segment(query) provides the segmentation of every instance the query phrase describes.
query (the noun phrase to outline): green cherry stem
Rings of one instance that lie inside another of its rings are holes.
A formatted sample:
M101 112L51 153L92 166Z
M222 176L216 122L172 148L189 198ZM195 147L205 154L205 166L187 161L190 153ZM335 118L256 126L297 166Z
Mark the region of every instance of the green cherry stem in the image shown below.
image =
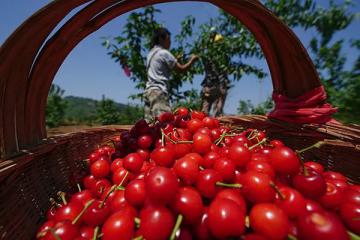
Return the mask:
M265 137L264 139L263 139L259 142L254 145L250 146L249 149L250 151L256 147L265 143L267 140Z
M75 225L83 215L86 211L91 205L95 200L96 199L91 199L93 200L90 200L87 202L82 210L78 215L72 222L73 225Z
M136 217L135 216L134 221L135 223L137 228L139 228L141 222L140 218Z
M216 182L216 184L214 185L218 186L230 188L241 188L242 186L242 185L237 183L235 184L231 184L220 182Z
M279 194L280 198L283 200L287 199L286 198L281 192L277 186L272 182L271 181L270 186L277 192L275 193Z
M55 232L54 228L50 228L49 230L53 236L56 240L62 240Z
M294 235L288 234L287 239L290 240L297 240L297 239Z
M66 194L64 192L60 191L57 193L58 195L61 199L64 205L67 205L67 201L65 196Z
M350 236L350 239L353 240L360 240L360 236L350 231L347 231L349 236Z
M79 192L83 191L82 190L81 187L79 183L77 183L77 187Z
M319 148L326 143L324 141L320 141L310 146L300 150L296 150L296 153L300 154L313 148Z
M91 240L97 240L98 238L98 234L100 229L98 225L94 230L93 239Z
M134 240L143 240L143 236L138 236L138 237L131 239Z
M177 220L174 227L170 237L169 240L175 240L177 231L178 231L182 222L183 218L183 217L180 213L177 218Z
M111 193L112 193L116 190L118 186L117 185L113 185L106 195L104 199L99 206L100 209L104 207L105 203L109 197Z

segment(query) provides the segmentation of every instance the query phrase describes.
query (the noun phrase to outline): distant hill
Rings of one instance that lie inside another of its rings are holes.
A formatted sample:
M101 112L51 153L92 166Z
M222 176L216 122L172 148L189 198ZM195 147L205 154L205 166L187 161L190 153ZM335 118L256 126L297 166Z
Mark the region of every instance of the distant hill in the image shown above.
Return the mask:
M68 96L63 98L67 101L67 107L65 111L65 121L70 123L73 122L81 123L82 122L91 122L95 121L96 117L96 106L99 101L93 99L73 96ZM125 111L128 105L120 103L115 103L119 110L121 112Z

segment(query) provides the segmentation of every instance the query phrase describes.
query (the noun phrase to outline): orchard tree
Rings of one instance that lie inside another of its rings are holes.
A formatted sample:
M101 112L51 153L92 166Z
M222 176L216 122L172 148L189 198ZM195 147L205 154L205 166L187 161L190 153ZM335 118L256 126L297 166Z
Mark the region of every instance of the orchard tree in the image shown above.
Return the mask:
M65 91L58 86L59 85L52 84L50 88L47 100L46 113L46 126L51 128L56 127L57 127L64 121L65 111L67 105L66 102L63 97Z
M113 100L105 98L104 94L101 99L97 104L97 109L96 107L97 113L97 119L102 125L106 125L117 124L120 122L120 115L119 110L116 106L115 102Z

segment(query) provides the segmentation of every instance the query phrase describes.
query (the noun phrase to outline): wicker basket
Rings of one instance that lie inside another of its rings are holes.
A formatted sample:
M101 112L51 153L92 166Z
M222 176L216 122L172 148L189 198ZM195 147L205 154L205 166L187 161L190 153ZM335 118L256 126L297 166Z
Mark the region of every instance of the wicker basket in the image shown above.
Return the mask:
M166 2L178 2L174 0L103 0L99 1L83 0L57 0L51 2L28 19L14 32L0 48L0 84L1 96L0 100L1 124L0 146L1 150L0 171L1 186L0 191L1 208L0 229L0 239L22 240L33 238L37 228L44 218L44 212L49 206L49 197L54 195L58 190L69 191L73 186L71 178L77 170L81 162L95 146L106 138L121 130L120 128L105 128L85 131L47 139L45 124L45 110L48 91L55 75L65 58L81 40L114 18L128 11L151 4ZM254 35L262 48L270 69L275 93L283 94L289 98L295 98L321 85L315 69L305 49L290 29L257 1L253 0L204 0L220 7L237 17ZM359 164L355 161L359 159L359 128L330 125L294 125L254 116L244 117L235 116L221 119L229 123L265 129L272 136L282 139L291 146L306 146L319 139L331 139L325 147L308 153L310 158L320 161L330 168L341 171L355 182L359 182ZM71 18L54 34L50 35L56 26L75 8L79 11Z

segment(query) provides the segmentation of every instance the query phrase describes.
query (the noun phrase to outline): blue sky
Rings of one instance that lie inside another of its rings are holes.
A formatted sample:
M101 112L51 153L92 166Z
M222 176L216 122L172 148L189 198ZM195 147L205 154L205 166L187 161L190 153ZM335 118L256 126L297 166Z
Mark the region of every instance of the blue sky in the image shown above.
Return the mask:
M126 98L131 94L139 92L139 90L135 90L134 85L124 74L120 66L109 58L104 47L101 46L101 37L119 35L123 28L128 13L113 20L83 40L67 57L58 72L54 80L55 83L65 90L65 96L70 95L101 99L103 94L107 97L119 102L126 103L138 103ZM216 15L218 10L215 6L207 3L193 2L183 2L179 3L167 3L157 5L162 11L158 18L174 35L180 31L180 22L186 15L195 15L198 23L206 21L210 17ZM2 44L11 33L26 19L43 6L50 2L49 0L1 0L0 7L0 44ZM249 99L256 104L265 100L272 93L272 86L270 76L261 82L252 76L245 76L240 81L235 83L235 87L230 90L225 107L225 113L236 113L239 100L245 100ZM337 34L334 39L343 38L359 38L360 34L360 20L358 17L352 25L345 30ZM313 31L305 31L298 29L294 31L307 48L309 39L317 33ZM348 58L347 66L350 67L357 55L347 47L343 50ZM204 76L197 76L194 81L193 85L185 84L184 89L189 89L191 88L200 89L200 82ZM251 60L251 62L268 71L266 60ZM350 11L360 12L360 4L359 0L353 0L357 5ZM323 6L327 6L327 0L319 0L318 3ZM336 0L335 3L342 3L342 0Z

